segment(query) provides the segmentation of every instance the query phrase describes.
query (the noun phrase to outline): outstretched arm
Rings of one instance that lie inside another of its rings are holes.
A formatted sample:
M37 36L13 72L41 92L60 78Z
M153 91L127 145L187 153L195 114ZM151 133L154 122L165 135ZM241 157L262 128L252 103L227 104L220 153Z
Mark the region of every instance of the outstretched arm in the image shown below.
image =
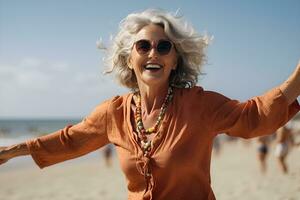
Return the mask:
M93 112L78 124L74 125L69 125L62 129L47 135L42 136L28 140L26 142L15 145L4 147L0 147L0 165L15 157L30 154L38 166L41 168L48 166L71 159L84 155L97 149L109 143L107 132L107 111L110 101L106 101L95 108Z
M290 104L295 101L295 100L300 94L300 60L295 70L294 71L286 81L279 86L281 90L287 99L288 103Z
M300 61L294 71L286 81L280 85L268 91L262 95L254 97L244 102L235 101L221 95L211 94L216 95L214 104L210 104L208 107L213 111L211 124L213 124L212 128L212 132L219 133L226 133L231 136L236 136L246 138L250 138L270 134L290 120L300 109L299 103L296 100L300 93Z
M30 154L29 150L25 142L23 143L22 143L5 147L0 147L0 165L15 157L21 156L28 155Z

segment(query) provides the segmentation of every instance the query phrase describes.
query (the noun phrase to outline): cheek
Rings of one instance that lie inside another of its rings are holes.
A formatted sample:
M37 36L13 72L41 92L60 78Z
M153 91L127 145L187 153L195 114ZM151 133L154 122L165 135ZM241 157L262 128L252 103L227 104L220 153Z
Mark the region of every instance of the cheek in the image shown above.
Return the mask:
M138 75L142 73L143 69L142 65L143 61L140 59L135 58L134 62L132 62L132 68L136 75Z
M142 58L139 54L135 53L132 53L131 58L132 64L136 65L140 65L143 61L144 60L143 57Z

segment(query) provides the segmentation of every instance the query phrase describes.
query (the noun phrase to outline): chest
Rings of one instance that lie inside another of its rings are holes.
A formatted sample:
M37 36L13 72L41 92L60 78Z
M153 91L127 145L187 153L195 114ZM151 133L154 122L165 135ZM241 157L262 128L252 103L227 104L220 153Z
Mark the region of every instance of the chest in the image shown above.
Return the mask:
M190 171L190 172L199 170L199 166L208 166L210 162L211 149L212 145L212 138L209 137L207 131L204 127L198 130L197 126L189 125L180 119L176 120L169 116L163 123L157 134L148 135L149 139L151 139L153 143L153 148L150 155L150 161L149 165L152 172L158 176L161 176L158 174L167 174L171 172L176 173L177 170L182 171L180 170ZM117 151L122 171L131 182L144 183L143 168L145 162L144 161L143 153L139 145L133 132L131 133L126 133L128 142L123 141L117 145ZM184 170L187 166L190 170ZM184 162L184 165L179 164Z
M145 161L142 150L140 146L136 132L136 126L134 116L134 109L125 110L119 113L114 112L116 116L124 116L122 121L122 123L116 121L117 117L112 117L112 132L109 136L110 141L115 144L121 167L122 170L131 184L144 185L144 177L142 172L146 162L155 176L160 177L160 174L178 173L176 171L187 167L190 169L185 172L199 171L199 166L209 166L213 138L209 131L208 125L202 116L200 112L196 113L193 117L191 114L192 109L187 109L179 110L177 106L173 105L168 108L168 109L157 132L146 136L152 141L152 148L149 161ZM142 120L146 129L154 125L156 120L157 114ZM185 163L183 165L178 163Z

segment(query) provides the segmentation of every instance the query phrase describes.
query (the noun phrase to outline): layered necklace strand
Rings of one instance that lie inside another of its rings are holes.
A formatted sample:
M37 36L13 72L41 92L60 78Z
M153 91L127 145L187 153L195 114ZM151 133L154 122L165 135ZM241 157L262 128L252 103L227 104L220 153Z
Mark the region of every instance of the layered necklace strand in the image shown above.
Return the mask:
M173 96L173 91L172 87L168 87L168 92L160 109L160 112L158 117L154 126L146 130L143 123L142 118L141 99L140 93L138 92L134 95L136 95L136 102L135 119L136 127L138 134L138 135L140 142L141 147L145 156L149 156L148 155L151 149L152 144L150 139L149 141L146 135L149 135L157 132L162 120L164 117L167 107Z

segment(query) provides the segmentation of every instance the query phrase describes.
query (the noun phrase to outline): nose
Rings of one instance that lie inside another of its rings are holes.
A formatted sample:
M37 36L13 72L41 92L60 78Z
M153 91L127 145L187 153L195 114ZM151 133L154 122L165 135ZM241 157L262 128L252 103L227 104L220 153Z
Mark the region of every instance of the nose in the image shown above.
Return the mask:
M159 54L158 53L155 47L152 47L148 55L150 58L156 57L154 58L158 57Z

